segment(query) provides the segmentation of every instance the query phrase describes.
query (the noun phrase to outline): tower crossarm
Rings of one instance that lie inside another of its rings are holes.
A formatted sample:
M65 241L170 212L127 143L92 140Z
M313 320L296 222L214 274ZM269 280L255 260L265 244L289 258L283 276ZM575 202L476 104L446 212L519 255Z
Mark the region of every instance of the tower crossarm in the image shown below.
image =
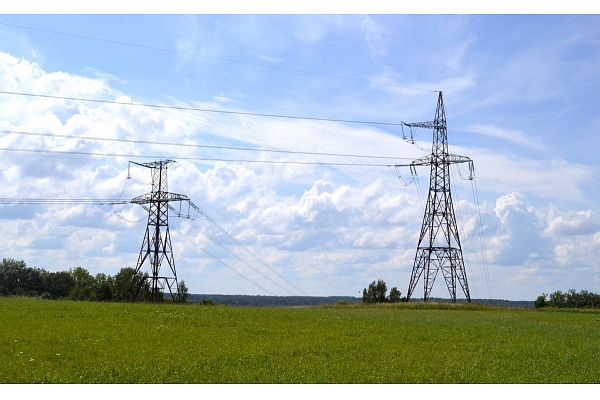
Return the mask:
M446 163L449 164L468 163L473 164L473 162L471 158L464 156L457 155L451 154L447 154L446 157Z
M419 128L432 129L438 127L438 124L437 124L433 121L420 122L412 123L406 123L402 121L401 124L402 126L406 126L410 128Z
M417 128L434 129L442 126L433 121L422 122L410 123L406 123L402 121L401 124L402 132L404 140L405 140L413 144L416 142L414 138L415 134L415 129ZM404 127L409 128L410 134L410 139L405 135Z
M186 201L190 201L190 199L185 195L167 192L161 192L157 193L155 192L151 192L134 198L129 203L138 204L146 204L156 202Z
M429 155L416 159L412 161L408 164L395 164L394 167L406 167L425 166L429 166L433 164L433 157L430 155Z
M163 160L159 161L156 161L144 163L139 163L132 161L128 161L131 163L140 166L148 168L154 168L167 167L171 164L176 162L173 160Z
M471 158L464 156L452 154L446 154L440 161L440 157L436 157L432 155L428 155L414 160L407 164L395 164L394 167L406 167L429 166L441 163L442 164L447 164L470 163L469 167L470 171L473 171L473 162Z

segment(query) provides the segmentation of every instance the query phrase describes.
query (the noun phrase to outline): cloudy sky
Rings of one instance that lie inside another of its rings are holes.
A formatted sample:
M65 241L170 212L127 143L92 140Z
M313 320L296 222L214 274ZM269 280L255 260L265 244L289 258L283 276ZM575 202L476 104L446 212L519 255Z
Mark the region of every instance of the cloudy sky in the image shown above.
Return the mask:
M380 278L406 294L424 210L420 193L427 194L429 170L421 166L411 184L404 186L391 165L406 163L431 151L432 130L417 129L414 145L403 140L399 123L433 120L439 90L443 92L452 153L473 158L476 180L469 181L466 167L452 169L453 195L473 298L535 299L539 294L568 289L600 291L599 131L600 127L600 18L595 15L496 16L370 15L0 15L0 198L128 199L149 192L150 170L131 164L166 159L178 161L168 168L169 191L187 195L204 214L191 221L171 217L170 224L177 271L193 293L357 296L369 282ZM74 204L9 205L0 205L0 228L3 234L2 257L26 260L27 265L54 271L82 266L94 274L101 272L113 275L123 267L135 267L148 218L142 207ZM449 296L442 278L434 285L433 296ZM249 114L299 116L317 119L274 118ZM43 97L39 95L108 101L96 102ZM410 169L401 168L402 178L410 183ZM228 111L236 113L190 111L181 108ZM421 281L414 296L423 296ZM275 150L305 153L253 151Z

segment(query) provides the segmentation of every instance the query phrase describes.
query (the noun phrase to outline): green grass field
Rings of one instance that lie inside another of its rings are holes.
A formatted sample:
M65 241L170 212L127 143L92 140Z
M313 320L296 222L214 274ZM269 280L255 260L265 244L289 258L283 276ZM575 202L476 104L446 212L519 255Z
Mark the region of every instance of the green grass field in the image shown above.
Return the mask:
M375 306L284 307L276 308L99 303L8 298L0 298L0 382L5 383L534 383L600 383L600 312L519 310L467 305L435 304L403 304Z

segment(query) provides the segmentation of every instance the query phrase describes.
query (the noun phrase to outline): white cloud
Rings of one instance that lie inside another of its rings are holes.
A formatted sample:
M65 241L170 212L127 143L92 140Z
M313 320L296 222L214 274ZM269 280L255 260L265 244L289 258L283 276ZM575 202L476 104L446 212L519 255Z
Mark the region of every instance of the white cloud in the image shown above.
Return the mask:
M595 168L588 165L571 163L565 160L556 158L550 159L529 157L493 150L483 150L479 148L466 149L459 146L453 146L450 152L458 154L467 155L474 160L477 183L480 190L497 195L514 192L518 192L539 199L556 201L564 204L576 202L580 204L588 203L586 194L584 190L586 186L595 181Z
M385 45L385 42L381 34L384 33L384 28L376 22L370 17L365 17L362 21L361 28L365 35L364 39L371 54L371 57L376 57L384 55L387 53L387 49Z
M520 131L497 127L492 125L472 125L463 130L471 132L497 138L520 145L521 145L538 150L543 150L544 146L540 142L542 140L533 140L525 135Z
M99 71L93 68L89 67L87 69L92 72L95 76L103 80L106 80L121 84L125 84L128 82L121 78L112 74L105 72Z
M549 236L553 237L562 236L587 235L594 234L600 230L600 220L596 214L596 213L591 210L584 210L578 211L572 210L565 213L561 213L554 207L549 211L547 227L544 233Z
M540 253L547 254L550 243L542 234L544 227L542 219L534 212L533 208L528 207L523 196L516 193L512 193L500 197L496 202L495 211L499 224L495 234L490 241L489 249L492 253L492 261L502 265L517 265L525 263L530 260L538 258Z
M409 278L423 211L412 186L405 189L396 182L392 169L260 164L236 162L180 162L169 169L169 190L188 195L212 219L309 294L353 294L377 277L401 289ZM453 152L471 156L476 162L478 182L488 201L482 204L482 222L495 290L502 297L522 298L543 284L557 284L574 264L581 265L581 283L598 276L599 224L597 213L587 207L563 206L587 199L581 187L595 176L592 168L560 160L534 159L469 148L455 148ZM248 147L411 157L418 158L422 153L396 136L379 129L313 121L283 121L104 104L75 103L57 100L4 96L0 100L1 129L137 140L159 140L195 144L233 144ZM27 264L54 270L82 266L93 272L116 273L120 267L135 265L146 221L133 224L146 216L140 207L117 207L118 216L108 207L56 206L0 206L0 227L7 237L3 256L26 259ZM40 155L21 155L3 152L1 197L63 197L114 198L120 195L127 176L127 157L103 157ZM46 72L38 65L0 52L0 82L11 90L133 101L131 97L112 88L111 81L102 77L86 78L60 72ZM268 159L314 161L319 157L306 155L237 153L212 150L1 134L0 147L73 150L93 152L186 157ZM207 292L216 287L231 293L255 293L256 288L215 262L183 238L173 234L177 265L192 291ZM464 199L458 203L464 212L464 239L477 247L478 227L473 203ZM485 134L531 147L535 143L522 134L488 125L475 127ZM173 227L214 252L220 251L194 227L173 218ZM222 251L218 254L232 266L279 295L284 293ZM194 223L241 255L248 257L212 224L200 218ZM123 193L123 198L131 198L151 190L132 181ZM194 103L200 107L213 108L230 106L229 96L218 95L213 103ZM148 183L149 171L133 166L130 172L135 180ZM474 84L469 78L455 78L456 91ZM557 208L543 208L550 198L564 201ZM478 260L474 260L475 276L480 277ZM337 160L363 162L350 157ZM557 175L565 179L557 186ZM398 79L390 69L390 79ZM537 281L535 289L526 286Z

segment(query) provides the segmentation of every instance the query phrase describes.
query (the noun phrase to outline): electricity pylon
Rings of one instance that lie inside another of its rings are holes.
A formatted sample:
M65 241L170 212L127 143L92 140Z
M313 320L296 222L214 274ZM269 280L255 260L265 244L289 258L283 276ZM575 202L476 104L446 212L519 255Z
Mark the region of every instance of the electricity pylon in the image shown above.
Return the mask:
M411 141L414 141L413 128L422 128L433 129L433 141L431 154L413 161L409 164L395 165L395 167L409 166L412 174L416 174L415 166L430 166L430 180L428 197L424 215L406 300L408 302L414 291L420 278L424 273L424 302L428 300L437 274L441 270L452 299L456 303L456 286L457 280L466 296L467 302L471 302L457 225L452 200L450 181L450 165L457 163L469 163L472 179L473 163L470 158L458 155L448 154L448 143L445 112L443 102L442 92L440 90L434 122L401 123L410 129L411 135Z
M180 296L168 222L170 208L177 216L190 218L190 207L197 210L196 206L185 195L168 192L167 169L174 160L162 160L153 162L143 163L129 162L137 165L151 169L152 179L152 188L151 192L134 198L129 202L141 205L148 213L148 220L144 238L135 270L134 279L147 259L150 262L151 275L137 283L137 287L133 287L132 301L135 301L143 285L148 283L151 301L161 300L165 289L167 287L174 303L180 301ZM161 264L165 259L171 270L161 274ZM182 202L187 202L187 214L182 213ZM180 202L177 210L168 204L172 202Z

